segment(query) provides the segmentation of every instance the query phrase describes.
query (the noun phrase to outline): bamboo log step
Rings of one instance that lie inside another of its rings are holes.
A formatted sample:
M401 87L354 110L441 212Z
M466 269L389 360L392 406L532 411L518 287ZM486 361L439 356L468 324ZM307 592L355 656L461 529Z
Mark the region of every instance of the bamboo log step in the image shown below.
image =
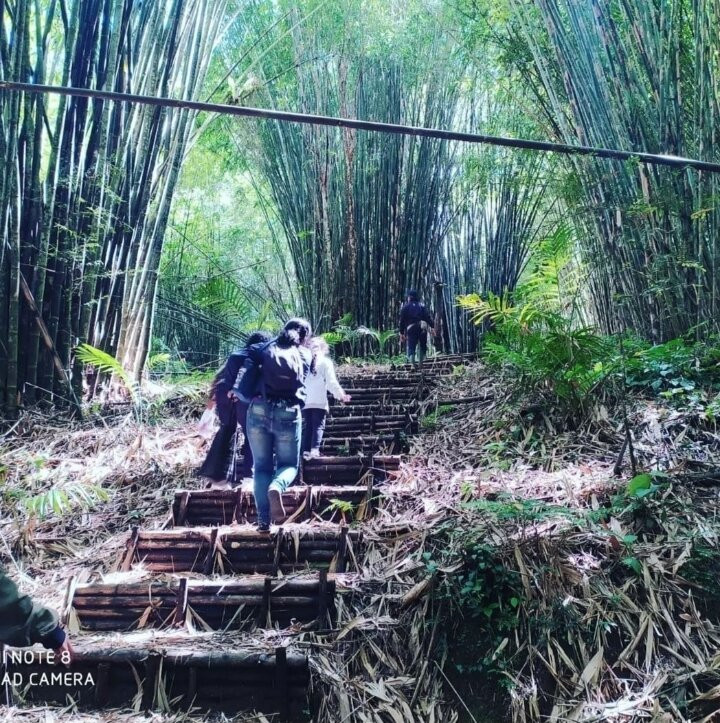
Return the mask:
M412 400L390 400L386 403L383 399L378 400L368 400L364 402L361 399L357 404L353 403L345 405L330 405L328 419L341 418L357 416L366 416L374 414L379 415L396 415L415 412L417 408L417 404Z
M264 577L211 581L182 578L168 582L143 582L114 585L100 584L79 585L74 588L69 603L82 630L125 632L137 628L165 628L193 622L195 626L217 630L248 630L256 627L289 626L292 621L307 623L315 620L322 625L333 621L334 611L335 579L322 571L312 576L276 578Z
M377 423L382 423L403 422L407 421L408 413L404 412L394 414L368 413L367 412L355 415L350 415L346 417L341 417L336 420L330 419L328 423L335 421L338 423L368 423L374 421Z
M365 388L386 387L390 386L396 388L401 387L416 388L422 384L435 384L438 377L434 374L423 375L423 374L414 373L412 374L382 374L365 376L347 377L343 377L338 380L345 389L361 387Z
M326 435L330 437L343 435L354 436L367 432L376 433L391 432L397 430L412 433L417 433L417 418L410 415L393 415L382 418L373 416L365 417L330 418L327 422L325 430Z
M21 686L23 694L29 702L67 704L68 696L82 709L96 709L104 707L131 708L138 697L144 710L165 710L167 706L179 711L195 706L207 711L229 713L256 710L286 721L306 720L309 673L307 656L292 648L279 647L274 650L244 649L221 640L211 642L201 636L179 635L154 645L153 641L125 644L126 640L145 633L134 633L121 639L96 636L86 643L81 637L75 640L75 660L69 668L50 663L45 652L33 651L32 664L10 661L6 667L12 681L15 673L26 683L35 673L35 680L46 680L47 684ZM204 651L197 640L203 640Z
M391 367L401 373L409 373L413 371L424 374L436 374L446 372L451 372L453 367L470 364L478 360L478 354L469 354L467 355L453 355L433 357L425 360L422 364L418 365L407 363Z
M364 387L359 385L345 388L346 393L348 393L356 403L361 400L389 398L396 399L410 399L416 397L416 390L414 387L394 386Z
M374 426L378 428L393 426L408 426L415 421L415 417L406 410L401 413L391 414L380 414L368 413L349 416L331 417L327 420L326 428L333 427L354 426L358 428L370 427Z
M288 517L294 517L295 521L307 520L319 518L335 521L339 517L344 517L347 521L365 519L372 514L377 505L378 494L374 489L373 479L369 479L368 484L342 487L305 485L297 488L297 501L294 506L288 506L284 504ZM257 513L254 502L254 498L250 496L247 506L244 511L244 521L252 523L257 522Z
M427 357L421 366L423 367L428 364L464 361L469 362L478 360L479 356L477 352L470 352L466 353L437 354L433 356ZM390 370L395 370L414 369L415 365L408 363L401 363L399 364L390 364Z
M134 530L129 539L120 567L126 571L135 563L142 563L147 570L158 572L184 572L252 574L256 573L273 575L311 568L343 572L355 558L353 550L362 544L361 532L348 530L347 526L330 525L326 526L289 524L285 527L276 528L270 534L259 532L253 527L175 528L167 530L142 531Z
M324 439L321 447L323 454L342 455L350 455L373 452L383 450L388 454L397 454L408 451L407 441L398 429L392 434L388 434L361 436L329 436Z
M173 526L221 526L233 523L254 523L258 520L253 492L246 490L198 490L198 491L177 491L173 508ZM328 511L343 509L343 505L351 505L356 512L364 504L369 508L363 517L370 513L374 492L374 479L363 485L337 486L303 484L291 487L283 495L283 503L286 513L286 520L291 517L296 521L328 516ZM335 464L312 468L310 477L317 479L324 477L332 482L338 481L338 474L344 474L357 483L368 470L350 467L348 472ZM384 481L389 470L381 464L378 468L377 478ZM185 516L178 516L182 506ZM340 469L339 473L334 468Z

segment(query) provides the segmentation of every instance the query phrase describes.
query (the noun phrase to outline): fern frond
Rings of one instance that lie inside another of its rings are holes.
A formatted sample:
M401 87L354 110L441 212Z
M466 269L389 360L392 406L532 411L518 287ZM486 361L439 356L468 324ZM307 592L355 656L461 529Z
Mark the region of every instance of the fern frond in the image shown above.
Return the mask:
M127 373L120 363L112 356L106 352L87 344L82 344L76 348L77 358L84 363L89 364L104 372L114 374L125 381L128 377Z
M370 336L379 343L380 337L380 332L374 329L363 326L358 326L355 332L360 336Z
M349 327L353 322L353 314L350 312L348 312L335 322L335 326L345 327Z
M147 361L147 366L149 370L153 370L159 366L167 364L171 360L171 355L165 352L161 352L150 356Z
M326 342L330 347L334 347L335 345L340 344L343 340L343 335L337 332L327 332L320 335Z
M507 294L500 296L488 292L487 299L483 299L479 294L475 293L457 297L457 301L459 306L469 312L471 319L476 325L480 325L487 321L496 325L519 317L520 311L511 304Z
M72 484L61 488L55 487L45 492L24 499L23 502L29 513L39 518L43 518L53 514L61 516L73 509L78 508L85 510L91 509L99 502L106 502L109 498L108 493L100 487L93 485Z
M379 339L382 343L386 343L394 338L398 337L398 331L394 330L379 331Z
M251 308L246 294L234 280L224 276L220 276L207 281L197 288L193 296L193 301L201 307L215 315L221 316L223 320L231 324L238 324L246 320L251 312Z
M139 399L139 391L138 386L118 360L106 352L88 344L82 344L75 349L75 353L78 359L84 363L93 366L102 372L111 374L117 376L126 388L132 397L133 403L137 404Z

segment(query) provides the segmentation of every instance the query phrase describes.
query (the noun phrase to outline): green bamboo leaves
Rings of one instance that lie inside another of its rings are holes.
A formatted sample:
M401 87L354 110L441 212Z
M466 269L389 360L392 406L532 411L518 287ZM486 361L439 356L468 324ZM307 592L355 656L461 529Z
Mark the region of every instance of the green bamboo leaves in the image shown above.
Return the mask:
M87 342L118 357L134 378L139 378L148 352L160 255L172 199L194 122L194 114L73 97L50 101L42 95L0 94L0 154L7 162L0 183L0 228L9 230L7 242L0 245L0 338L8 342L0 345L0 406L13 414L18 404L49 398L62 403L68 391L54 375L54 367L70 371L76 396L82 388L82 360L73 357L73 347ZM128 4L114 0L74 0L64 3L23 1L1 7L0 77L14 80L182 97L191 100L199 95L226 9L226 0L173 0L167 3ZM34 301L18 294L21 268ZM30 310L34 303L47 329L46 339Z
M507 40L524 60L519 68L555 137L563 141L718 160L717 129L720 123L720 108L714 100L720 89L720 58L717 53L718 4L709 0L662 0L658 2L539 0L529 3L513 0ZM580 195L569 200L579 212L575 218L592 293L589 300L604 331L636 330L656 343L691 332L698 339L717 327L720 309L718 293L720 208L716 203L719 178L712 174L647 167L634 161L622 164L574 157L570 167Z

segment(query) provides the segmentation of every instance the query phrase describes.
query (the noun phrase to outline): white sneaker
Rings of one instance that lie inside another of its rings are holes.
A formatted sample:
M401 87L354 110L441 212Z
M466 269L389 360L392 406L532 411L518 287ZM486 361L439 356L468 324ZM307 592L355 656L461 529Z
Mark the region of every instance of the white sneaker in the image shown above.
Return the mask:
M311 449L309 454L310 458L318 458L320 455L320 451L318 448L315 448Z

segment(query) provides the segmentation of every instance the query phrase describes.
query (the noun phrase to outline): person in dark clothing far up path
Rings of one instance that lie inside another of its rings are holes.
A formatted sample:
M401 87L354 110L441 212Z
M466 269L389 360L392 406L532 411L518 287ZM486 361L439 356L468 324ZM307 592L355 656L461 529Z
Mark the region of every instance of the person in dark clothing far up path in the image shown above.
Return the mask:
M297 477L300 463L302 411L306 396L305 384L312 360L311 354L307 346L311 338L311 326L305 319L290 319L276 339L250 347L244 366L245 371L238 386L231 392L240 399L250 400L247 416L247 434L254 458L254 493L258 517L258 531L269 532L271 522L281 522L286 517L281 496Z
M417 362L422 363L427 353L428 327L433 331L434 325L433 318L424 304L419 301L419 295L417 291L411 289L407 294L407 299L400 310L399 331L402 343L406 343L406 350L408 362L415 363L417 354Z
M217 374L213 383L208 409L214 406L221 425L212 442L205 461L198 471L198 475L207 479L209 485L214 488L230 487L227 477L233 451L232 444L238 425L242 428L244 439L240 452L242 456L242 465L237 475L240 479L252 477L253 458L246 431L247 411L250 403L236 399L229 394L230 390L237 385L250 347L260 343L268 342L272 337L268 332L258 331L249 335L244 348L230 355L225 364Z

